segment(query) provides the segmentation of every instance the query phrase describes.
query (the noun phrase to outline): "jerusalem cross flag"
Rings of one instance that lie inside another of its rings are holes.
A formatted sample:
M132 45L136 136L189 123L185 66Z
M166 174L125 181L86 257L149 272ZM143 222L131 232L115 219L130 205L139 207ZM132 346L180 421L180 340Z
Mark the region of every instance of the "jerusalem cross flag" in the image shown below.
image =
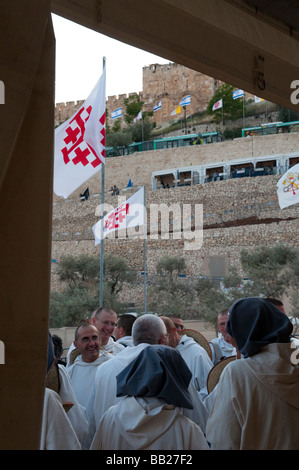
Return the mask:
M102 235L104 239L109 234L118 230L132 228L146 224L146 211L144 199L144 187L143 187L127 200L115 208L112 209L104 218L99 220L92 228L95 238L95 246L102 242ZM101 229L103 224L103 230Z
M54 180L54 191L56 195L66 198L81 185L101 169L101 165L105 163L105 107L106 75L105 64L104 66L102 76L78 111L69 119L55 130Z
M223 100L221 99L215 103L212 108L212 111L222 108L223 104Z

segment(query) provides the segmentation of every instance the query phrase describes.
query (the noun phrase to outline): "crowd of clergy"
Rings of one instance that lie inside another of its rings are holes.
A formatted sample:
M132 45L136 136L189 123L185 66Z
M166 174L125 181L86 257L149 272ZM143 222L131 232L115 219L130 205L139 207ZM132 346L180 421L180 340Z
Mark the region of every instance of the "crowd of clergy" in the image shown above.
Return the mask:
M40 450L148 450L152 451L207 450L299 450L299 342L293 334L293 325L284 311L282 304L272 299L251 297L240 299L218 315L218 336L209 345L211 354L190 335L185 334L183 320L179 318L145 314L138 316L131 314L119 315L109 307L98 308L76 328L73 344L68 351L66 364L62 362L53 337L49 333L48 376L54 371L58 378L54 387L46 384ZM212 370L228 357L232 359L223 368L219 379L211 391L208 387L208 378Z

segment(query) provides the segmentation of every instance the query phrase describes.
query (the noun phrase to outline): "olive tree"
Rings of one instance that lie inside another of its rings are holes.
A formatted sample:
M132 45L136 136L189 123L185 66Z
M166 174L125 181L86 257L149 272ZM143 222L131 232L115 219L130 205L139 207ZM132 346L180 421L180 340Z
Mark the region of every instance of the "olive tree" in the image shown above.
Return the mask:
M51 292L50 303L50 327L74 326L80 319L89 317L92 311L99 306L100 274L100 259L96 256L83 254L76 257L70 255L62 256L57 266L57 277L61 283L61 287L60 291ZM106 254L104 260L103 299L103 303L115 309L118 313L122 312L126 309L127 305L119 300L119 293L122 291L124 283L133 281L135 274L130 271L125 260L117 256Z

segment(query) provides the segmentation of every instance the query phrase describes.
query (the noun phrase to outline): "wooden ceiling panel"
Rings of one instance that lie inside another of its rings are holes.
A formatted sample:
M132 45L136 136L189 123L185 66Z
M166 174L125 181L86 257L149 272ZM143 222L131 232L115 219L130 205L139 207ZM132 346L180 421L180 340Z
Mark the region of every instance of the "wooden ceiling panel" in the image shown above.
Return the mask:
M108 36L221 80L283 106L297 110L297 105L291 102L291 85L294 80L299 79L299 42L285 23L279 23L277 19L282 2L272 2L275 7L271 21L271 3L235 0L186 0L182 2L178 0L92 0L52 0L52 8L53 12ZM265 18L254 3L264 4ZM289 12L284 17L286 22L291 16Z

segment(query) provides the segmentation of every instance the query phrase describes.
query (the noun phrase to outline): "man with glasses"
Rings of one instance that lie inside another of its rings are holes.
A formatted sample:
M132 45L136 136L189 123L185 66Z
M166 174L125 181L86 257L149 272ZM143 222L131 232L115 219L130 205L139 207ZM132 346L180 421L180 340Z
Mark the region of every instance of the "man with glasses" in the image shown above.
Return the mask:
M91 324L95 326L98 330L101 344L106 351L114 355L126 348L124 346L117 342L112 338L115 328L117 324L117 316L116 312L112 309L107 307L100 307L93 312L91 316Z
M114 310L108 307L101 307L94 310L91 315L90 319L88 320L90 324L96 327L98 331L100 344L105 350L107 352L113 355L118 353L125 348L122 344L116 343L112 337L117 323L117 315ZM73 341L70 347L67 354L67 366L70 367L73 363L73 358L78 355L78 351L73 351L77 349Z

